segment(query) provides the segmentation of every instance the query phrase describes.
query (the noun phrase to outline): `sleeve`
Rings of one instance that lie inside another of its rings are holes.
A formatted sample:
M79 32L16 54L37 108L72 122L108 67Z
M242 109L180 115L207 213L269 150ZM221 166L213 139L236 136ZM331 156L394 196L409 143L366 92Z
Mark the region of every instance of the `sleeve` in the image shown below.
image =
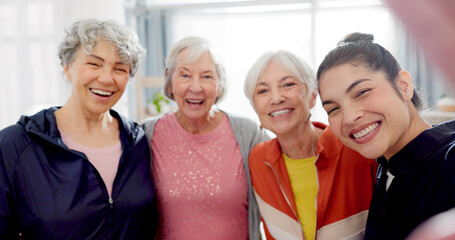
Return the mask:
M263 219L261 217L263 225L265 234L267 240L274 240L274 239L271 235Z
M4 154L2 148L0 144L0 239L19 239L18 215L15 211L16 208L14 203L11 183L9 179L9 175L7 174L6 167L4 160Z
M455 203L455 141L451 143L450 144L450 145L444 156L444 178L446 182L447 186L447 192L450 192L452 197L451 201Z

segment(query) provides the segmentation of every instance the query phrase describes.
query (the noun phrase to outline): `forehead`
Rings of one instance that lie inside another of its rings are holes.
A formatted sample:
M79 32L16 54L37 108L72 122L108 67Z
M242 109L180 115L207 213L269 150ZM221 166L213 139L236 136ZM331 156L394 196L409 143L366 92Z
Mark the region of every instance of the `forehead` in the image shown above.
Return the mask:
M334 89L333 86L339 86L343 84L348 84L360 78L366 77L374 73L369 70L369 69L363 66L359 65L355 65L347 63L333 67L325 72L320 76L319 83L319 90L322 91L327 90Z
M215 64L209 52L207 51L201 51L203 52L198 51L194 51L194 50L190 48L186 48L183 50L177 55L176 60L176 64L177 66L182 65L190 65L198 63L205 65L209 67L213 67L216 65Z
M266 64L262 72L259 73L259 76L256 83L256 86L261 84L270 83L276 83L286 79L290 77L294 79L298 80L296 76L284 66L276 61L272 60Z
M345 95L356 86L360 86L366 83L369 84L375 84L376 86L380 85L385 84L390 86L392 84L386 79L386 75L381 71L372 71L367 67L360 65L355 65L348 63L331 68L320 76L319 85L319 90L321 99L334 98L337 96ZM369 81L362 81L367 80Z
M88 46L83 46L79 47L77 54L78 55L87 56L94 55L102 58L106 60L110 59L111 60L115 60L115 62L123 62L128 65L128 58L126 57L122 58L119 54L119 50L116 44L113 43L109 41L104 40L100 39L102 40L97 40L95 44L92 49Z

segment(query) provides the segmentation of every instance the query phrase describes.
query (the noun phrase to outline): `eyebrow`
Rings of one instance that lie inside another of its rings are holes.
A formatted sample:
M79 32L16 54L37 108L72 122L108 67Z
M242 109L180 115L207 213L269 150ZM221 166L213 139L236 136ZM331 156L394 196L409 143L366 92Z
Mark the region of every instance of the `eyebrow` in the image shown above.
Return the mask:
M190 71L190 68L185 66L186 65L183 65L176 67L175 70L181 70ZM202 72L203 74L206 73L211 73L215 74L216 72L216 70L208 69L207 70L203 70Z
M354 82L346 89L345 93L348 94L357 86L361 83L366 81L370 81L372 79L359 79ZM329 104L335 103L331 100L327 100L322 102L322 106Z
M360 79L358 80L357 80L348 87L345 92L347 93L345 94L347 94L358 85L363 82L366 81L372 80L370 79Z
M91 54L87 56L92 57L93 57L103 62L105 62L105 59L101 57L96 55ZM128 65L128 63L122 62L115 62L115 64L121 64Z

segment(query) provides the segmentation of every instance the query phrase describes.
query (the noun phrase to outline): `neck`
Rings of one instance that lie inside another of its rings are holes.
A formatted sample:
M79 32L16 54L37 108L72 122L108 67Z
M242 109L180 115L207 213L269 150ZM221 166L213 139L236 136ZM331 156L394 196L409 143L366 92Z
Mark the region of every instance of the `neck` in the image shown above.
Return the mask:
M317 151L317 146L319 138L322 132L322 130L314 127L309 120L301 131L297 131L293 133L281 136L277 136L282 152L289 157L293 159L301 159L311 157L316 155Z
M77 129L77 131L90 132L102 130L109 130L113 125L117 125L109 111L109 110L105 112L96 114L85 111L79 107L76 106L69 100L64 106L55 112L56 117L58 121L60 127L65 130L72 129Z
M384 152L384 157L388 160L394 155L407 145L410 142L427 129L431 128L431 125L424 120L419 114L416 109L415 112L410 115L410 122L408 128L404 134L398 139L398 141L389 148L385 154Z

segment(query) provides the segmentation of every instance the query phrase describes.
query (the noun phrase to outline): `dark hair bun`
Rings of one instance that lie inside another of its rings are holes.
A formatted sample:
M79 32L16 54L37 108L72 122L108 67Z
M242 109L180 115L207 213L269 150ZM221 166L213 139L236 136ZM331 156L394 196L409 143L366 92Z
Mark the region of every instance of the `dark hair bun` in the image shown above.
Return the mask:
M349 34L339 41L337 45L342 45L346 44L351 43L362 41L373 42L374 38L375 37L371 34L367 34L358 32L354 32L354 33Z

